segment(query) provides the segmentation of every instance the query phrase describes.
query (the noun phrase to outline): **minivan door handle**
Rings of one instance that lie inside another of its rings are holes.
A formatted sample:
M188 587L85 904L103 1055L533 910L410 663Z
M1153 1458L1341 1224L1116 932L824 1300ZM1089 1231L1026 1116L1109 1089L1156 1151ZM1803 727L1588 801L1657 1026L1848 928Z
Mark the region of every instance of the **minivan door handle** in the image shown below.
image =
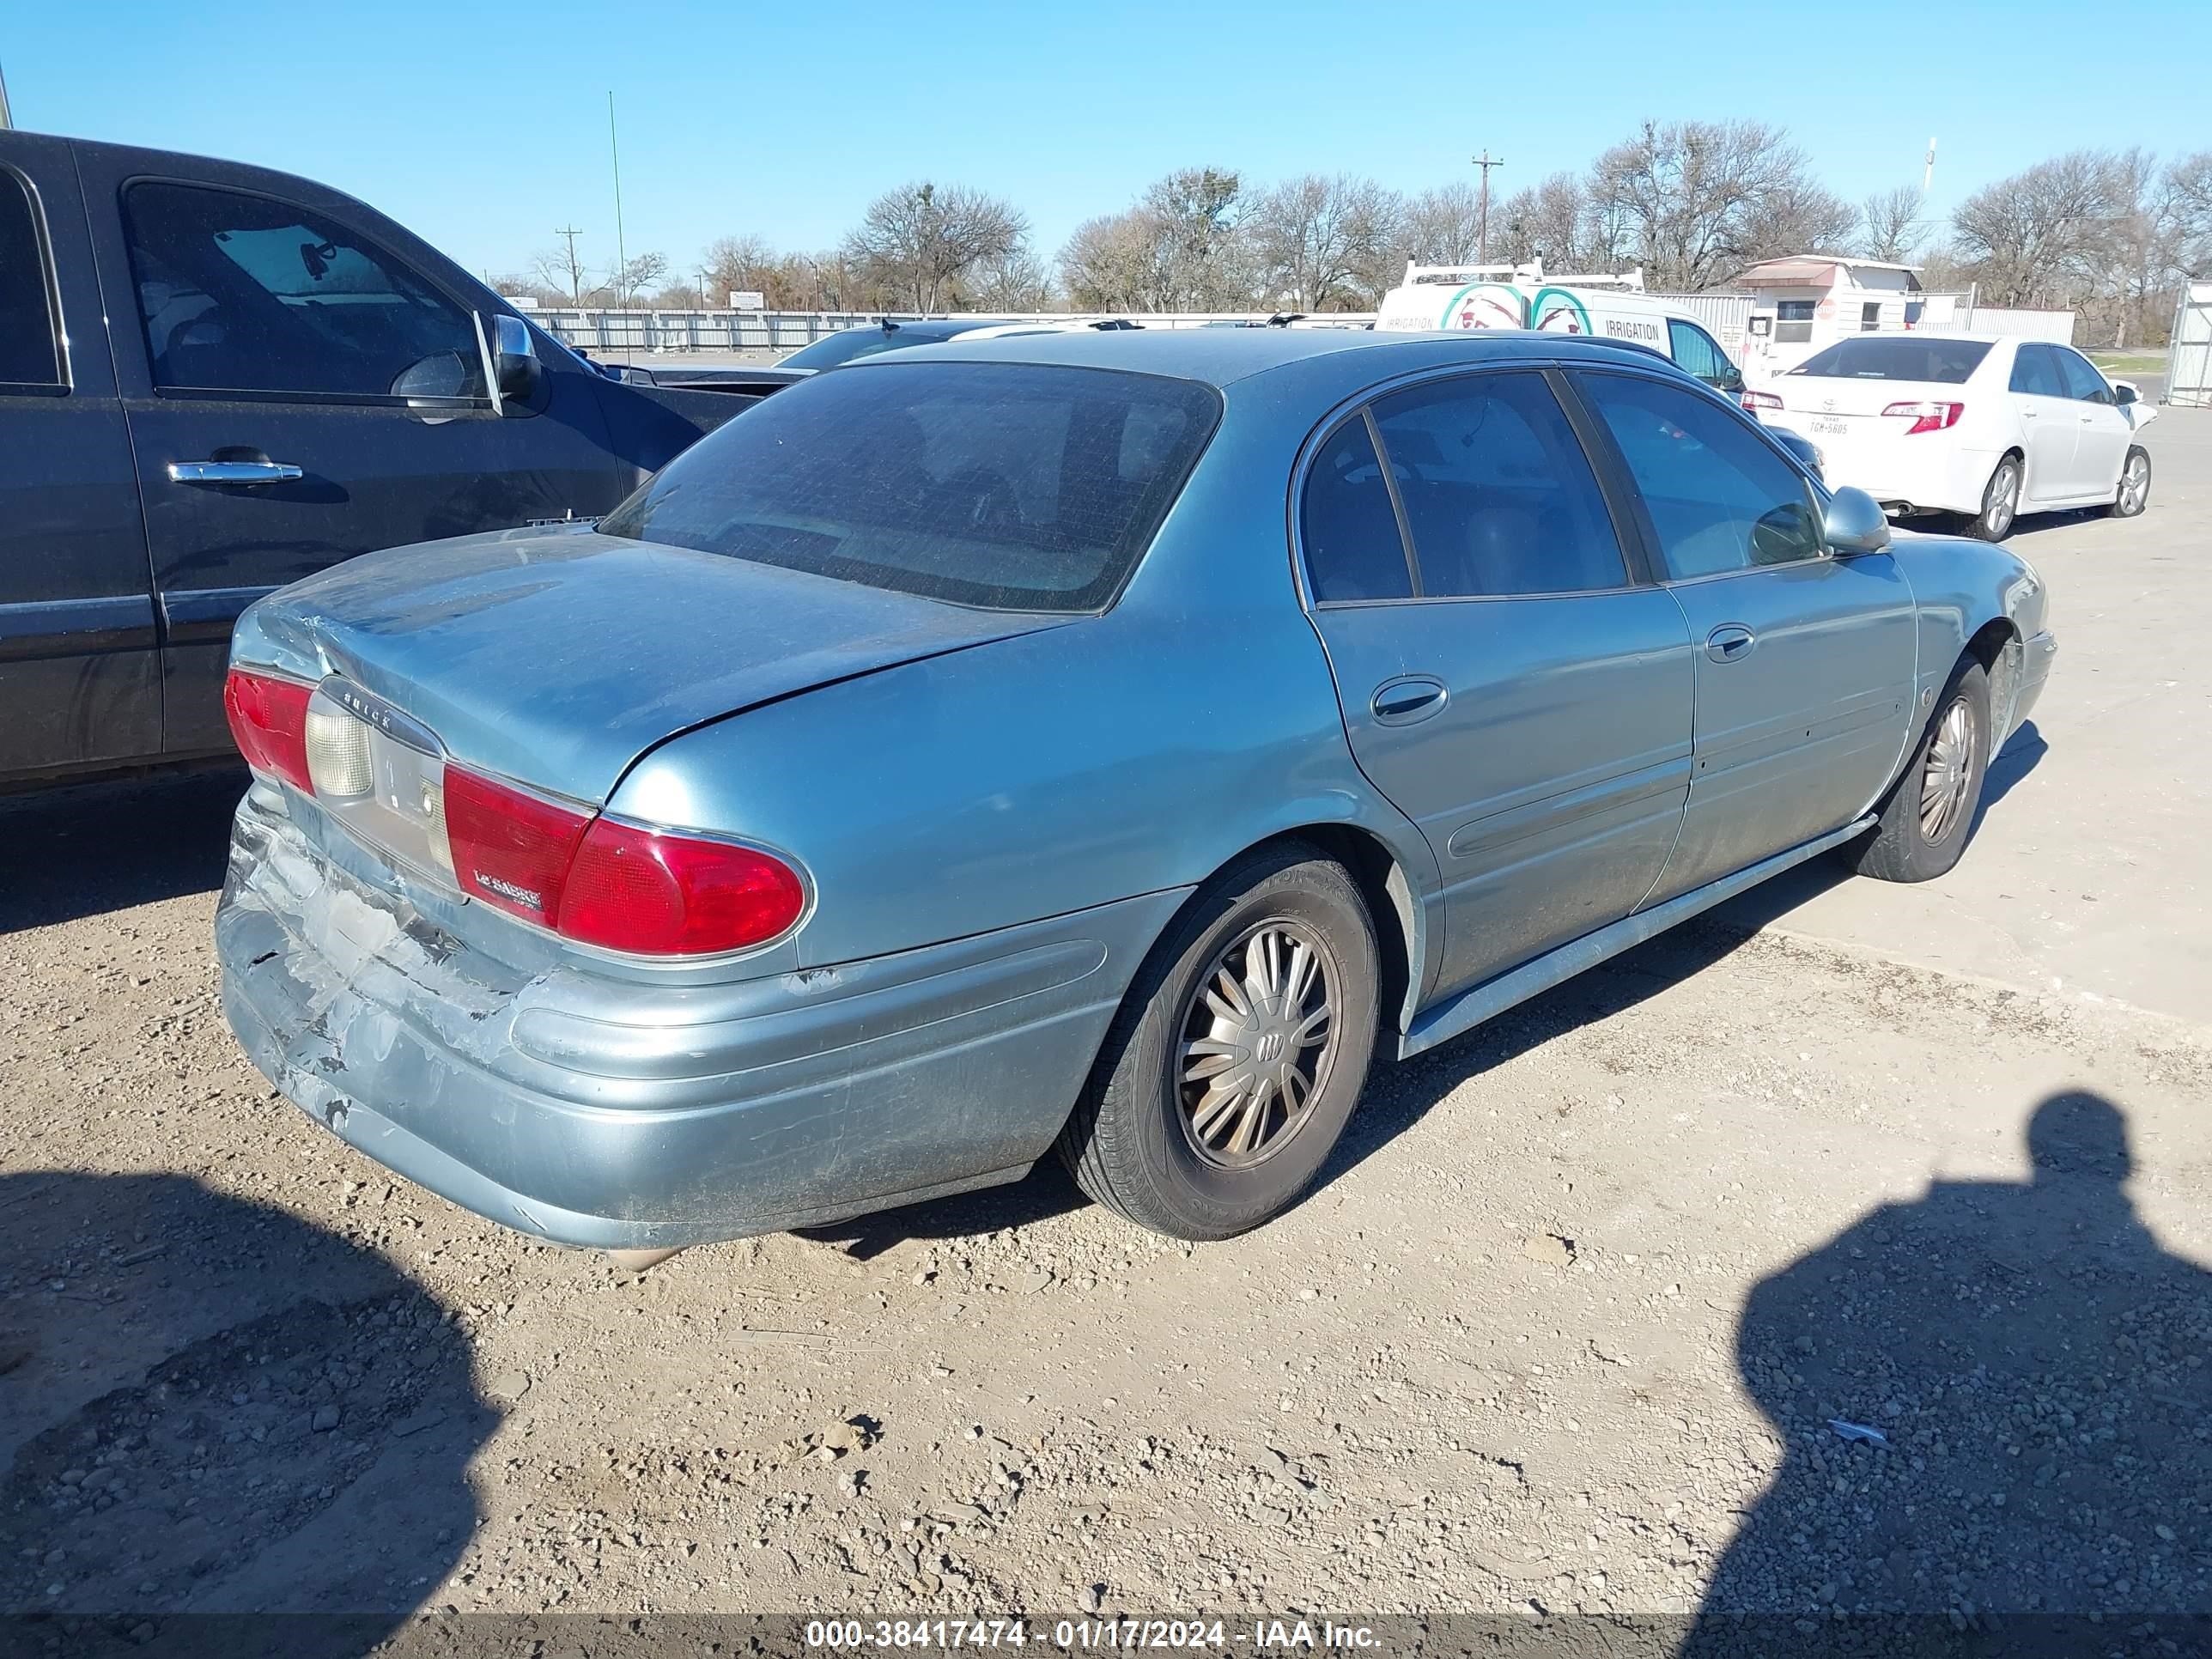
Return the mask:
M1391 725L1408 724L1427 718L1442 710L1449 696L1443 683L1427 676L1407 676L1390 680L1376 689L1370 698L1370 711L1378 723Z
M1749 655L1755 644L1755 637L1750 629L1739 625L1729 624L1716 628L1709 635L1705 644L1706 655L1717 663L1729 663L1741 660Z
M303 469L297 465L269 460L210 459L171 462L167 468L168 477L176 483L257 485L295 481L304 477Z

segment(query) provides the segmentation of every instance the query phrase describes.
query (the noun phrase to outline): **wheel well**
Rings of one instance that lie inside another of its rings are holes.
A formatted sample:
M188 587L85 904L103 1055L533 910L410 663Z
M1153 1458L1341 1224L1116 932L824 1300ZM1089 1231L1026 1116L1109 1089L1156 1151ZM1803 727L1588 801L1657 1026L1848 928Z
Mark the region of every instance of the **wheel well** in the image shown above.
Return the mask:
M1381 974L1377 1005L1392 1031L1402 1029L1408 990L1419 969L1412 959L1413 896L1411 884L1386 844L1365 830L1340 823L1305 825L1278 835L1258 845L1264 847L1284 842L1304 842L1312 845L1346 868L1366 904L1376 933Z
M1984 624L1969 641L1964 654L1980 663L1989 676L1993 727L1990 740L1990 758L2009 734L2012 711L2023 653L2017 628L2007 618L1995 618Z

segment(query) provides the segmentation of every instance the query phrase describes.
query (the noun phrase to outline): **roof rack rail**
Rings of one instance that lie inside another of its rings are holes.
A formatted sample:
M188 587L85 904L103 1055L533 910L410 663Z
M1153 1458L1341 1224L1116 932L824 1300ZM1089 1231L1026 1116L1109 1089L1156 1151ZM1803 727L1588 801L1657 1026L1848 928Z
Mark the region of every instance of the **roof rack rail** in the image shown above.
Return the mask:
M1423 265L1409 261L1403 281L1405 285L1447 285L1486 282L1504 284L1547 284L1556 286L1617 289L1641 292L1645 286L1641 266L1625 273L1584 273L1547 275L1540 258L1527 264Z

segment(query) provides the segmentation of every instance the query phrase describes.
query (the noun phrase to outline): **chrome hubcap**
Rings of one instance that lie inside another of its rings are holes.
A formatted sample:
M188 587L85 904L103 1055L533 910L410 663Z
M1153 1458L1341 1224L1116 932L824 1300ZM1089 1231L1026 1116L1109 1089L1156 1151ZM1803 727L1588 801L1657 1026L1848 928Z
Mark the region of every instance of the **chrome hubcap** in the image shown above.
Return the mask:
M1181 1121L1190 1146L1204 1160L1222 1168L1247 1168L1272 1156L1304 1125L1335 1054L1336 969L1316 936L1299 922L1272 918L1225 945L1201 977L1182 1023L1176 1076Z
M1972 781L1973 716L1965 699L1954 700L1945 710L1930 742L1924 766L1920 805L1920 823L1924 841L1933 843L1943 840L1960 817Z
M2002 468L1992 483L1984 508L1984 520L1993 532L2001 532L2007 527L2014 514L2020 483L2019 475L2011 466Z
M2124 513L2131 514L2142 511L2147 495L2148 468L2144 459L2140 456L2130 459L2124 472L2120 491L2120 503Z

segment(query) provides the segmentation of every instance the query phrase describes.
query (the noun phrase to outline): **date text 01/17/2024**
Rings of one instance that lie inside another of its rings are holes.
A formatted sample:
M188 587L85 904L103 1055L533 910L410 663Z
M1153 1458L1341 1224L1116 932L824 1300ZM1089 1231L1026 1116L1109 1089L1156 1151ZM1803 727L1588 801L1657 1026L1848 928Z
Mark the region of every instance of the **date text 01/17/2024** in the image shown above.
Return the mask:
M1256 1650L1370 1650L1378 1644L1370 1626L1322 1621L1260 1620L1244 1626L1229 1626L1224 1620L1091 1618L1055 1620L1049 1626L1020 1618L906 1620L816 1620L806 1622L804 1639L810 1649L832 1650L910 1650L1042 1647L1066 1651L1220 1650L1233 1646Z

